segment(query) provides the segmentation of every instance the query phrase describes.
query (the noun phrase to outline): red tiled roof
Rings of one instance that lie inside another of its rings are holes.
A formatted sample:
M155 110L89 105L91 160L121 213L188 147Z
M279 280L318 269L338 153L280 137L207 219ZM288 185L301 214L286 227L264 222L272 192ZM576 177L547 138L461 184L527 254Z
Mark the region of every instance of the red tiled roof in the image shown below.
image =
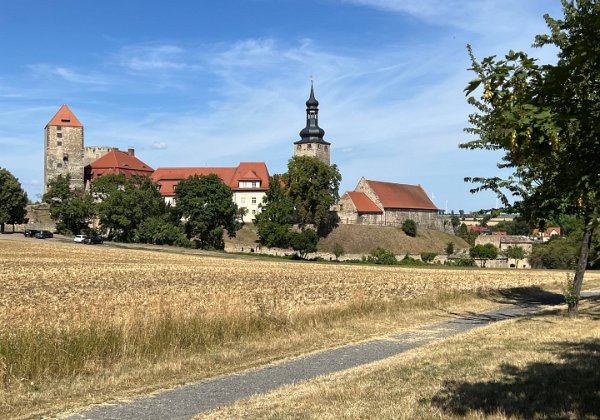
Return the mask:
M413 185L384 182L367 180L367 182L378 197L385 208L398 209L438 210L420 185Z
M118 168L136 171L147 172L151 173L154 170L136 157L126 152L118 150L112 150L89 164L94 169Z
M84 127L77 118L68 107L66 104L63 104L59 110L52 119L48 122L47 126L59 126L80 127Z
M365 193L361 192L346 192L354 204L356 208L358 213L382 213L382 211Z
M264 162L242 162L236 167L195 167L173 168L158 168L153 174L151 179L160 184L160 191L163 196L175 196L174 188L180 181L195 175L204 175L215 174L228 186L235 191L263 191L268 189L268 182L269 176L268 171ZM239 188L239 181L261 181L260 188Z

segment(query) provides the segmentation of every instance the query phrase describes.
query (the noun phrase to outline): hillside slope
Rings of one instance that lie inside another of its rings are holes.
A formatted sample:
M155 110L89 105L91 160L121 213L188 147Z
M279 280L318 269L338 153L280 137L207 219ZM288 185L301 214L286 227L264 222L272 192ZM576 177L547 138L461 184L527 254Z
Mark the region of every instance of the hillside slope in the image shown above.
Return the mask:
M327 236L319 241L318 250L322 252L331 252L333 246L336 242L342 245L346 254L369 254L373 249L380 247L391 251L398 255L407 254L417 254L423 252L434 252L442 255L448 242L454 242L456 250L469 248L468 244L459 237L435 230L419 229L416 238L408 237L399 227L356 225L340 225ZM245 224L243 228L238 232L235 238L229 239L226 235L225 242L235 246L254 246L259 242L255 226L251 224Z

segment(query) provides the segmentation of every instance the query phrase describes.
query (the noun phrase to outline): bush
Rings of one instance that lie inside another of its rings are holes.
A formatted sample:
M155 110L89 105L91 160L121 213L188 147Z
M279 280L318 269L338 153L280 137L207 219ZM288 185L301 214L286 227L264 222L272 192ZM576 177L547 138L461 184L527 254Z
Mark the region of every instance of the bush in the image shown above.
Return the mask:
M421 260L424 262L429 263L433 261L437 255L436 253L430 252L424 252L422 253L421 254Z
M455 249L455 247L454 242L451 241L446 244L446 246L445 251L447 255L450 255L454 253Z
M376 264L390 265L394 265L398 263L398 261L395 256L392 252L379 247L372 251L370 256L367 259L368 262Z
M412 237L416 237L417 233L417 226L415 221L411 219L406 219L403 223L401 228L405 234Z
M333 244L332 251L336 258L336 260L340 258L339 257L345 254L345 250L344 250L343 246L336 242L336 243Z
M461 257L461 258L454 260L448 260L443 264L448 266L463 267L476 267L475 261L473 259L469 258Z
M290 233L289 237L289 241L291 246L293 250L297 251L302 259L305 259L308 253L317 251L318 235L314 230L310 229L306 229L300 232L294 232Z

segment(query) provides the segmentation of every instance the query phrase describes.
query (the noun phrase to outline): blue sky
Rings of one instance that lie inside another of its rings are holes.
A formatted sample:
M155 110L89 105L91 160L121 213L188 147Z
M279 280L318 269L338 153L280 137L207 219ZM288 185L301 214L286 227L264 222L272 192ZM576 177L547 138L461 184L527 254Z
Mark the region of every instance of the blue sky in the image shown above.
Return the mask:
M85 145L135 147L137 156L153 167L178 166L235 166L241 161L265 161L271 174L284 172L305 119L305 105L312 75L320 108L320 123L332 148L332 162L337 164L343 177L340 193L354 188L361 176L375 180L423 185L439 208L458 211L494 207L496 200L490 193L470 194L463 177L496 175L497 154L459 150L457 145L469 138L463 132L470 109L462 91L471 77L465 44L472 44L477 57L505 53L512 49L529 51L535 34L546 32L543 13L561 17L560 0L303 0L142 1L20 0L3 4L0 22L0 165L17 176L33 201L40 198L43 176L43 128L63 103L67 103L85 127ZM554 50L533 50L542 61L554 61Z

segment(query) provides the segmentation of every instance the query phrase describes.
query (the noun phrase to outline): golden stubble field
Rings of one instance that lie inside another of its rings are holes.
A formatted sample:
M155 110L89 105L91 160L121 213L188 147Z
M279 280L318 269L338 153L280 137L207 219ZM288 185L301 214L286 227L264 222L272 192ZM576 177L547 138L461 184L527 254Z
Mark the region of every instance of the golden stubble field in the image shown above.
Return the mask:
M358 300L389 300L408 299L437 291L474 291L559 283L565 281L565 273L547 271L413 268L305 263L210 257L102 247L77 246L56 242L0 240L0 331L25 326L59 326L80 325L91 321L114 322L148 318L168 311L181 315L203 313L207 315L231 310L252 313L274 309L290 314L300 311L347 304Z

